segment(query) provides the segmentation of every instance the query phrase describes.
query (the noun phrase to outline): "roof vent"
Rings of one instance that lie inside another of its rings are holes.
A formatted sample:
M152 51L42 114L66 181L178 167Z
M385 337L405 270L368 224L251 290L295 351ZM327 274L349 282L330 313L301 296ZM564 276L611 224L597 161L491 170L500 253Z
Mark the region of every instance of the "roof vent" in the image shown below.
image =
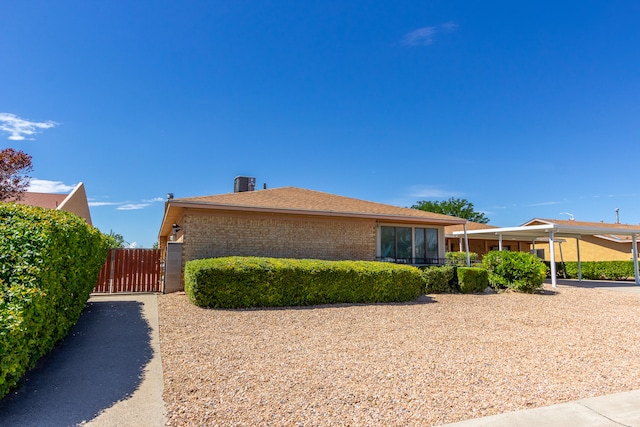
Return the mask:
M253 191L255 190L256 179L252 177L237 176L234 181L234 193L242 192Z

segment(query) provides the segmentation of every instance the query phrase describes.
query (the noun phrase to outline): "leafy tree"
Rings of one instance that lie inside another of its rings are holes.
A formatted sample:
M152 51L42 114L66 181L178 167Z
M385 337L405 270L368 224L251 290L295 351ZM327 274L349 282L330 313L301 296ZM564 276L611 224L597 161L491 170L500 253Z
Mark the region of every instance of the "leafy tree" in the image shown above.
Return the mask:
M10 148L7 148L0 151L0 202L9 201L17 201L22 199L24 193L28 188L31 178L26 174L32 171L32 157L24 152Z
M108 240L109 248L111 249L124 248L125 246L125 242L123 236L120 234L114 233L113 230L110 230L110 233L106 236Z
M431 212L453 216L466 219L475 222L485 224L489 222L489 219L485 217L483 213L477 212L474 209L474 205L466 199L461 199L452 197L447 200L439 201L419 201L410 208Z

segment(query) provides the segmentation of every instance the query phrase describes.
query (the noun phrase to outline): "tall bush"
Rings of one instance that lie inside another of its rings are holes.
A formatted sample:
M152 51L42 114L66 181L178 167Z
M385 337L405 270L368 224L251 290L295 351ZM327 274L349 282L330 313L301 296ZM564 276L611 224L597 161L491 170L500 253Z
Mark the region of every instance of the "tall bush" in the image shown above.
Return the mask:
M533 292L541 287L547 274L547 268L543 261L531 254L523 252L499 251L491 251L483 257L483 266L489 271L489 282L492 287L497 289L506 288L521 292Z
M421 271L415 267L381 262L305 260L251 257L223 257L217 258L188 261L185 267L185 292L193 303L199 306L220 308L263 307L295 306L338 303L398 302L415 300L421 293L424 285Z
M77 321L96 282L100 269L106 258L107 250L106 240L98 230L88 225L80 218L70 213L20 205L0 203L0 396L5 395L29 368L33 367L38 359L52 349L68 332Z

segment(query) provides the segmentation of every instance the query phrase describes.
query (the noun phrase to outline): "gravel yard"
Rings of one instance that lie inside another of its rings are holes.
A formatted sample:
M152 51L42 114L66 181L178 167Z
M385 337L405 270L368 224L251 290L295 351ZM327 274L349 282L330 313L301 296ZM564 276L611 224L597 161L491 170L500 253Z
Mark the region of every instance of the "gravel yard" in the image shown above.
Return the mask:
M428 426L640 388L640 296L610 291L559 286L555 293L546 285L544 294L431 295L409 304L319 306L303 308L240 310L201 309L192 305L183 293L159 296L161 353L165 380L164 396L171 425L305 426L366 425Z

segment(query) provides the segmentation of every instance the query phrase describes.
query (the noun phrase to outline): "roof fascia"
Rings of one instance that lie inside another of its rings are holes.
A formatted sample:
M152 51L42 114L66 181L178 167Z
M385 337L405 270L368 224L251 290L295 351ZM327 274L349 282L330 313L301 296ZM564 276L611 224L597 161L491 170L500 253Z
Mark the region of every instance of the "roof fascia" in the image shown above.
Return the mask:
M494 235L505 234L515 235L519 234L526 237L526 231L543 232L547 232L555 229L555 225L546 224L542 224L544 225L529 226L507 227L490 229L480 230L470 230L466 231L467 235ZM452 234L456 236L465 235L465 231L456 231ZM543 233L533 233L535 234L544 235Z

